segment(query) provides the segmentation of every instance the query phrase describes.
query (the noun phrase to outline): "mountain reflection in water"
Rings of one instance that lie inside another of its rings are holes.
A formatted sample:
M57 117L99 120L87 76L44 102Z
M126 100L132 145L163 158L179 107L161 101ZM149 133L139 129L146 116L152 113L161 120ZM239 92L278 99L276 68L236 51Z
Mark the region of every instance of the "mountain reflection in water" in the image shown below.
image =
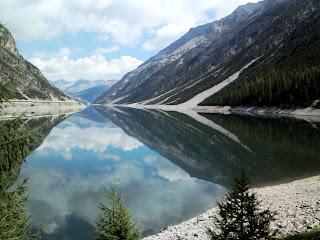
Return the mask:
M255 186L272 184L318 174L320 170L320 138L319 123L287 118L259 118L244 116L190 113L190 114L122 108L112 108L98 106L88 108L81 112L73 115L63 121L49 121L47 136L41 145L27 157L26 162L22 166L18 182L29 176L29 207L35 229L43 225L48 231L47 239L89 239L93 237L95 222L99 213L97 208L100 197L115 179L128 207L144 232L149 234L158 232L169 224L174 224L196 215L214 206L215 202L236 174L243 168L249 175ZM35 123L32 127L36 131L41 123ZM60 123L54 127L49 125Z

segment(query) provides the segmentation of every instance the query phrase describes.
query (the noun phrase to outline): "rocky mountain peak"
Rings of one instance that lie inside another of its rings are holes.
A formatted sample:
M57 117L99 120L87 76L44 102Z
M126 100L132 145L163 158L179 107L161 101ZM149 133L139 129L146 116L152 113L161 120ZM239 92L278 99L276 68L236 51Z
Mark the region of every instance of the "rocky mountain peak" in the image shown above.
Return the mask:
M19 53L16 46L15 41L12 35L6 27L0 24L0 98L7 100L37 100L60 101L70 101L70 98L56 88L52 86L38 68L23 58Z
M19 54L19 53L16 47L15 41L12 35L8 30L7 28L0 24L0 46L4 48L17 55Z

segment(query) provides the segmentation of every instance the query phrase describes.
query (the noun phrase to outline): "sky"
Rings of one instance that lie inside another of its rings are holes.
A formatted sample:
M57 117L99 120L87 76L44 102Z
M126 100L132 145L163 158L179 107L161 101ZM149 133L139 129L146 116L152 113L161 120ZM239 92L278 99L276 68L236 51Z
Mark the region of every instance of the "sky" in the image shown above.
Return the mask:
M258 2L256 0L122 0L0 0L0 22L8 28L15 38L18 49L23 56L39 68L49 80L63 79L69 81L74 81L79 79L96 80L102 79L106 80L119 79L126 73L134 69L146 60L180 37L193 27L219 19L231 13L237 6L252 2Z

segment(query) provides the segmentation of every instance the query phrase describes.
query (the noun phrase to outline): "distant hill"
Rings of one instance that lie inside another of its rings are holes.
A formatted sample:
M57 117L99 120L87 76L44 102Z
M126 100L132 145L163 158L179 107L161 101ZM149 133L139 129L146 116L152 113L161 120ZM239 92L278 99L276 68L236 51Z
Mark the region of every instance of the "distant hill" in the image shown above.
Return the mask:
M112 85L117 81L115 80L93 80L95 81L82 79L77 81L73 82L62 80L53 81L52 83L58 88L64 92L69 96L74 99L78 100L86 104L95 102L96 99Z
M52 81L52 84L59 89L63 91L67 90L66 89L74 84L73 82L65 81L67 80L59 79L61 80Z
M123 78L100 97L98 98L97 103L111 103L126 104L130 103L175 105L184 104L192 107L197 105L264 106L291 107L320 107L320 8L320 0L267 0L238 7L232 14L220 20L193 28L181 38L148 60L132 72L127 73Z
M0 24L0 97L1 99L38 100L58 101L70 100L70 98L55 87L51 86L47 79L44 76L39 69L23 58L19 53L16 47L15 40L7 28Z

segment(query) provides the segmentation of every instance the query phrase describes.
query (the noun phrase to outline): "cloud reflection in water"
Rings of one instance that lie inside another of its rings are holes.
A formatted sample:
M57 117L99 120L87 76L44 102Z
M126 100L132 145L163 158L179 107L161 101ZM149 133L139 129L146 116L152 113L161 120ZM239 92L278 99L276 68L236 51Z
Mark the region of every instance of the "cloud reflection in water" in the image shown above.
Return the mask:
M20 177L30 176L29 186L30 196L30 207L33 221L36 226L43 226L47 228L49 233L48 239L56 239L52 237L59 232L60 236L69 236L72 240L72 233L63 230L70 228L70 224L79 224L79 221L69 221L72 216L93 226L98 215L97 207L99 199L116 177L121 192L124 196L126 202L143 231L156 232L170 224L176 223L193 216L213 206L214 200L221 188L217 185L191 177L186 172L140 142L124 133L124 131L109 122L94 121L94 116L89 117L77 114L55 127L41 146L29 157L27 162L23 167ZM72 225L71 229L78 228Z

